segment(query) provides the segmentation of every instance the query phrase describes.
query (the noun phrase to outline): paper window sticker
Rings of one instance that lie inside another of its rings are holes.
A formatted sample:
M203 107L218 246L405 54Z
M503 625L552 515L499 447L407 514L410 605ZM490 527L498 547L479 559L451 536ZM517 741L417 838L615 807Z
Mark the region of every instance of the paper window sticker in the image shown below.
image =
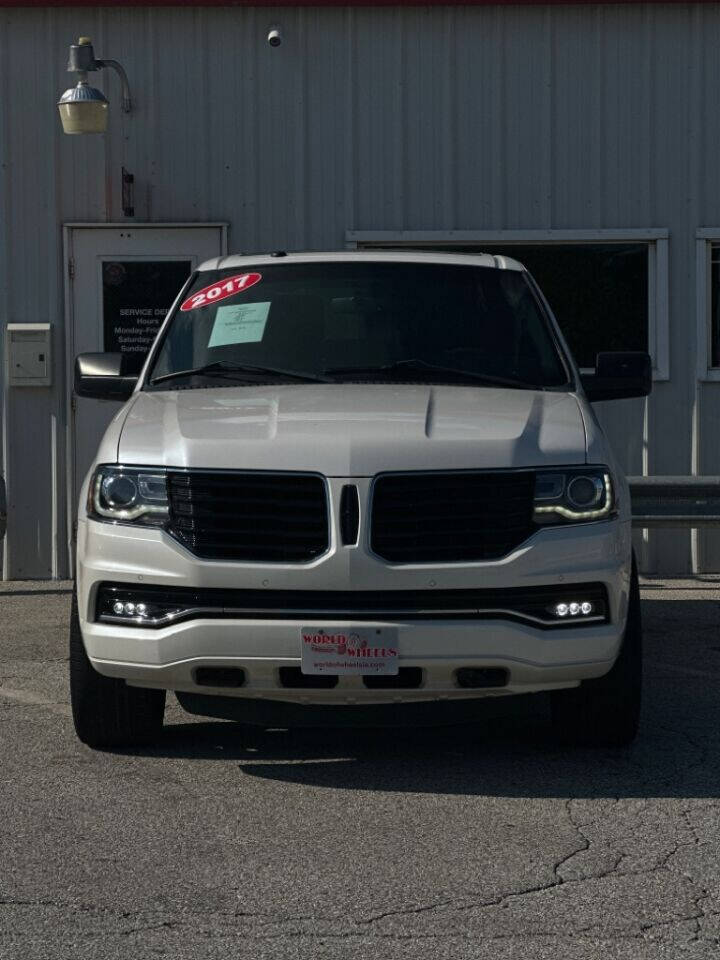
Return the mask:
M270 301L218 307L208 346L209 348L246 343L256 343L262 341L270 308Z

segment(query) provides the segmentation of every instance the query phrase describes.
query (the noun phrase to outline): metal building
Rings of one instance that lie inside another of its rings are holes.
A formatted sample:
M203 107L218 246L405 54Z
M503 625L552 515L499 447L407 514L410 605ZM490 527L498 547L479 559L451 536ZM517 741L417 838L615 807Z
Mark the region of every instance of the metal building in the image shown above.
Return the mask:
M720 3L490 3L357 6L326 1L322 6L192 3L15 3L0 0L0 315L3 323L2 468L7 478L9 513L3 563L4 578L65 577L71 570L74 501L98 432L114 410L94 401L71 401L71 372L75 352L114 346L139 353L157 326L179 281L194 263L223 251L413 245L508 251L527 263L543 285L583 365L591 364L596 349L647 346L654 360L655 388L650 400L605 403L601 416L629 473L720 474L720 179L715 168L720 146ZM132 111L120 110L120 85L111 73L92 76L111 102L107 135L64 137L54 104L74 79L65 71L68 45L81 35L91 36L98 56L120 60L130 79ZM661 531L638 537L643 568L663 573L720 571L720 537L710 532ZM283 43L271 48L267 32L277 24ZM51 324L49 345L42 330L18 325Z

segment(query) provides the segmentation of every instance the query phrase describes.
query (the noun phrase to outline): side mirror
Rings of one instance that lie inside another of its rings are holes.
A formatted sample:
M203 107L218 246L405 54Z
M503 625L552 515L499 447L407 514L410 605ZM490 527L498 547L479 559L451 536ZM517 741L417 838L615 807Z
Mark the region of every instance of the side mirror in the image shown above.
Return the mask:
M137 381L137 375L129 375L126 371L125 355L118 353L85 353L77 356L75 362L74 389L77 396L102 400L125 401L131 396Z
M649 354L641 351L626 352L605 352L597 354L595 372L581 375L582 385L588 400L592 402L615 399L642 397L649 395L652 388L652 366Z

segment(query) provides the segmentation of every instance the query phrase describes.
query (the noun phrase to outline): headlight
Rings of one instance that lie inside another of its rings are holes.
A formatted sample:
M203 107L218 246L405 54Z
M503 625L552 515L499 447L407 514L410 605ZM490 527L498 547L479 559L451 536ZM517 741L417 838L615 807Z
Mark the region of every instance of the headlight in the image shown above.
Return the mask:
M162 526L168 517L168 502L165 471L145 468L130 468L115 466L102 466L97 469L90 483L87 508L88 516L97 520L113 521L153 526Z
M536 523L546 525L567 522L584 522L608 518L617 512L611 476L607 467L587 467L563 470L537 471L534 506L534 518Z

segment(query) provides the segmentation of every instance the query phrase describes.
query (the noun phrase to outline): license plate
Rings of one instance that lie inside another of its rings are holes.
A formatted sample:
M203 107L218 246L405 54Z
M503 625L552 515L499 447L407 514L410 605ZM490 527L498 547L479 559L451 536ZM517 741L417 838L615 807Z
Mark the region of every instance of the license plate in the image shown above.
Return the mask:
M396 628L355 628L347 630L311 627L303 627L301 631L301 672L308 675L396 675L398 671L398 632Z

